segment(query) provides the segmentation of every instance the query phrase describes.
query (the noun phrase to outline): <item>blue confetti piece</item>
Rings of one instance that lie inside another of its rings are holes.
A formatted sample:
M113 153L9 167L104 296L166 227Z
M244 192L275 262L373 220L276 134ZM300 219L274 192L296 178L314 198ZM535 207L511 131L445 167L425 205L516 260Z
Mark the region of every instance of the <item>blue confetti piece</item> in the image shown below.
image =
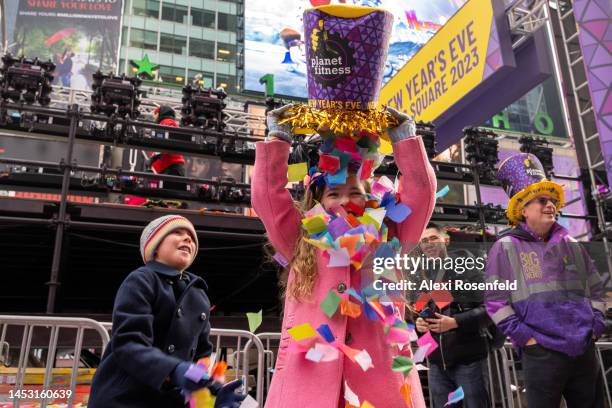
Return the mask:
M330 328L327 324L322 324L317 328L317 332L329 343L332 343L335 339L335 338Z
M444 187L436 193L435 197L438 199L442 198L447 195L450 190L450 187L447 185Z

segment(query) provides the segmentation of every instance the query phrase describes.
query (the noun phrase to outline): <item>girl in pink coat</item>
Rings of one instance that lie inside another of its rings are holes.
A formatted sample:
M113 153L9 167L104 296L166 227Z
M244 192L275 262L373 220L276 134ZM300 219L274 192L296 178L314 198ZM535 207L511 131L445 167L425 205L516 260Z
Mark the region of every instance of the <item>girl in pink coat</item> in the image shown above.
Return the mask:
M351 203L363 208L366 202L367 185L350 173L346 183L332 187L310 184L301 207L296 205L286 187L291 129L276 124L282 112L282 108L268 114L269 135L265 142L257 142L255 166L252 178L252 206L264 224L270 241L276 251L289 261L281 339L274 373L265 408L328 408L345 407L346 386L363 401L367 401L376 408L407 408L406 403L399 390L404 382L402 375L391 370L393 355L391 348L385 341L384 327L362 316L353 319L337 313L330 319L319 306L331 288L341 294L352 288L360 288L362 273L351 267L329 267L323 252L303 240L305 233L300 225L304 213L319 201L326 210ZM397 166L403 175L400 179L401 202L413 210L403 223L389 225L389 235L397 237L403 243L417 243L432 213L435 202L436 179L427 157L422 140L415 135L414 123L404 115L390 109L391 113L404 123L389 131ZM287 330L306 322L315 328L322 324L328 324L336 341L355 349L368 350L373 366L365 372L342 353L333 361L315 363L305 359L304 354L288 350L293 342ZM417 370L413 368L408 375L411 392L411 408L426 408Z

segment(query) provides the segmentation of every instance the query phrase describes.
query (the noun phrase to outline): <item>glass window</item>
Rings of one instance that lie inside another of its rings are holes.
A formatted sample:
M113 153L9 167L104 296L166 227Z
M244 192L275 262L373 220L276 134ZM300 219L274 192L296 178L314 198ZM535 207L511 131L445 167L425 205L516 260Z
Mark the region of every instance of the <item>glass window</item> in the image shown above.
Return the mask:
M217 73L217 82L216 87L221 87L225 89L228 93L236 92L237 91L236 86L236 77L234 76L225 75Z
M162 19L164 20L176 22L180 23L184 23L184 19L188 14L188 8L185 6L173 5L175 4L169 5L164 4L162 8Z
M157 37L156 33L152 31L148 31L137 29L130 29L130 46L137 48L155 50L157 49ZM124 35L127 42L127 30L125 30Z
M192 15L192 25L196 26L215 29L215 12L206 10L198 9L193 9L193 7L191 11Z
M158 71L158 75L161 79L164 82L180 84L184 84L185 80L184 76L185 74L185 69L175 67L160 65Z
M159 17L159 0L133 0L132 14L136 15L157 18Z
M233 15L222 13L218 13L218 29L221 30L229 31L234 32L236 31L236 22L237 20L235 15Z
M210 72L206 72L191 70L189 70L188 83L192 84L192 86L200 86L206 89L212 87L213 83L214 74Z
M236 62L236 46L232 44L219 43L217 49L217 60L227 62Z
M160 38L160 51L176 54L183 55L183 51L186 47L186 37L170 35L161 33Z
M194 57L203 58L214 59L214 42L212 41L202 40L190 38L190 46L189 55Z

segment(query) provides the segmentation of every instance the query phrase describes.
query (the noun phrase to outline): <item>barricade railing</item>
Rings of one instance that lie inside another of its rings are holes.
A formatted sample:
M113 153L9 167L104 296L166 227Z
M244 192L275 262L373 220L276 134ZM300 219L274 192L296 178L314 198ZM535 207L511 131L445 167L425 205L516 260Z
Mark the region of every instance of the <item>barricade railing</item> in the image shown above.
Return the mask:
M66 397L68 406L72 406L76 395L77 378L79 374L79 367L84 338L86 329L94 332L100 337L95 346L99 344L101 354L109 341L108 331L99 323L91 319L81 318L34 316L22 316L0 315L0 357L2 365L7 368L12 365L11 356L11 349L16 351L17 345L12 343L19 343L19 355L16 368L14 389L11 394L14 408L18 408L23 397L24 383L32 351L36 351L41 360L46 348L46 362L44 371L42 388L36 392L25 393L29 404L31 399L39 401L41 407L46 407L48 400L53 399L57 396ZM61 330L76 330L72 351L72 367L70 371L69 389L62 393L52 389L52 381L58 349L58 342ZM42 338L48 337L48 341L40 340L42 332ZM34 335L38 335L33 346Z
M228 351L228 360L232 359L227 363L232 363L235 371L243 380L246 389L248 389L249 383L251 350L254 345L257 356L257 371L255 379L256 385L255 395L258 403L262 408L264 403L263 380L264 354L264 348L260 339L252 333L247 331L240 330L213 328L210 333L210 338L213 345L213 350L219 352L224 349ZM233 348L223 339L236 337L236 347L230 355L229 351Z
M270 387L271 379L273 374L276 361L276 353L272 350L277 350L280 342L281 337L281 333L277 332L266 332L257 334L264 347L265 367L265 385L266 395Z

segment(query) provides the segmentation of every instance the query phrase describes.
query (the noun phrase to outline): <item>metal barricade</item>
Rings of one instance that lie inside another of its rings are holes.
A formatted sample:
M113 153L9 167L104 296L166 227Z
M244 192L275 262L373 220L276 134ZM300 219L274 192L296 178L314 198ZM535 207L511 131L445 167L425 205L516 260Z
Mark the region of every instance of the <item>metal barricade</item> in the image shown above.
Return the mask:
M15 379L15 391L24 390L24 382L34 335L35 328L49 332L49 340L47 344L47 353L42 388L38 394L42 397L38 399L41 407L46 407L48 399L52 392L51 387L52 373L54 369L60 331L69 329L76 330L74 343L72 367L70 373L69 393L65 394L68 398L67 402L68 406L72 406L76 393L77 377L79 373L79 366L85 331L90 330L96 332L99 336L102 353L109 341L109 336L105 328L99 323L90 319L80 318L32 316L20 316L0 315L0 355L4 360L5 365L7 365L11 346L7 336L15 336L14 330L10 326L22 327L18 361ZM13 399L13 408L19 407L21 393L15 392Z
M265 384L266 396L270 387L271 379L274 371L276 359L276 353L273 351L278 349L281 337L281 332L265 332L257 335L257 336L261 341L264 347L265 367L266 376L266 380Z
M237 374L242 373L241 376L246 389L248 384L250 369L250 351L254 344L257 354L256 394L256 399L260 406L263 406L264 401L263 384L264 348L260 339L255 335L250 332L242 330L212 328L210 334L210 338L213 345L213 350L219 352L224 349L230 350L232 346L222 339L236 337L236 347L232 353L227 355L232 357L234 368ZM241 347L244 340L244 348Z

